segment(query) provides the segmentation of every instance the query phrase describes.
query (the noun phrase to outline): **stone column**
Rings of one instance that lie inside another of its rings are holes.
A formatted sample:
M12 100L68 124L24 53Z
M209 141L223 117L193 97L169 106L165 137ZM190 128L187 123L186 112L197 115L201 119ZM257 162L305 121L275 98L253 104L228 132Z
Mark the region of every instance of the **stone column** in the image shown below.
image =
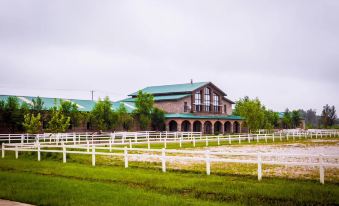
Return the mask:
M220 127L221 131L221 134L224 134L225 133L224 124L226 122L221 122L221 129Z
M233 121L229 122L231 123L230 132L231 133L233 133L233 126L234 122Z
M211 133L213 136L214 132L214 127L215 121L210 121L211 123Z
M182 121L178 120L176 121L177 123L177 131L180 132L181 132L181 127Z
M194 121L193 120L189 120L190 124L190 128L189 131L192 132L193 132L193 123Z
M165 123L166 131L169 131L169 121L166 121Z

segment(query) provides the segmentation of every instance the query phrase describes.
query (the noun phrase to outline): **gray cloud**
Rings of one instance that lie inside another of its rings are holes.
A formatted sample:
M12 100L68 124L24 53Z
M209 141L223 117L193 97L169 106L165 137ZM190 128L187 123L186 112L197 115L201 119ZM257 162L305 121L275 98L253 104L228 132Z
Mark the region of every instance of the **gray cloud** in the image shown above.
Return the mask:
M303 108L314 108L319 111L325 103L334 104L339 109L338 81L339 61L339 2L335 0L259 1L94 1L74 1L2 0L0 4L0 92L24 95L59 96L81 98L89 98L89 89L97 90L97 96L109 95L114 101L144 86L187 82L192 78L196 81L213 81L235 100L246 95L260 98L267 107L277 110Z

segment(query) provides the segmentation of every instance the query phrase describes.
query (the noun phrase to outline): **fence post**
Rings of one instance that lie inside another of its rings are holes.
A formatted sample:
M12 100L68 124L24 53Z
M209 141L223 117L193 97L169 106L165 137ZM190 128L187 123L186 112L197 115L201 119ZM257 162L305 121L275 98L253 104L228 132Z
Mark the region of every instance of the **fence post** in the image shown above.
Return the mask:
M181 136L179 140L179 145L181 149L182 146L182 139L183 137L181 133Z
M323 184L324 184L325 180L324 170L323 161L323 156L321 153L319 156L319 160L320 166L319 164L320 174L320 183Z
M39 142L37 143L38 149L38 161L42 160L41 159L40 148L40 143Z
M293 141L295 141L295 133L294 132L292 133Z
M135 132L134 137L135 142L137 142L137 132L136 134Z
M112 149L112 136L109 140L109 150L111 153Z
M209 150L207 150L205 151L206 163L206 174L209 175L210 175L210 161Z
M280 131L280 141L282 141L282 135Z
M196 142L195 137L194 135L193 138L193 147L195 147L195 142L196 144L195 140Z
M15 158L18 159L18 146L16 144L15 149Z
M231 143L231 137L230 133L228 137L229 143L230 145Z
M92 145L92 166L95 166L95 160L96 162L95 155L95 145Z
M220 138L218 134L217 139L217 143L219 147L220 144Z
M252 142L250 140L250 134L248 134L248 143Z
M241 144L241 142L240 133L238 137L239 139L239 144Z
M267 144L267 136L265 132L264 137L265 137L265 141Z
M129 140L129 145L131 149L132 147L132 142L130 138Z
M208 146L208 136L207 135L205 136L206 146Z
M5 156L5 146L3 142L2 147L2 158L6 157Z
M147 139L148 149L150 149L150 144L149 135L147 133Z
M8 135L9 141L10 144L11 142L11 134Z
M260 153L259 151L257 156L258 162L258 181L261 181L262 179L262 158Z
M88 140L86 141L87 145L87 152L89 152L89 141Z
M274 139L272 139L274 143L275 141L275 135L274 132L272 138Z
M124 148L124 156L125 168L128 168L128 153L126 145Z
M66 163L66 148L64 142L63 145L63 163Z
M165 172L166 172L166 159L165 148L162 148L162 171Z
M165 139L164 144L164 148L167 148L167 139Z

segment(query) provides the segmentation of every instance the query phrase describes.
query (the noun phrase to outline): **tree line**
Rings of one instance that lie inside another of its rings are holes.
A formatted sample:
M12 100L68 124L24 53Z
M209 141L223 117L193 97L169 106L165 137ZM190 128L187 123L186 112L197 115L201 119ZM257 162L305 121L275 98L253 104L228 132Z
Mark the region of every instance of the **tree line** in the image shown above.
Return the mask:
M31 105L24 102L20 105L18 98L13 96L8 97L6 101L0 101L0 127L4 128L8 128L8 132L13 133L18 132L37 133L42 131L55 133L58 132L66 132L67 130L75 128L81 125L87 125L88 124L91 130L125 130L127 131L132 129L149 130L147 129L158 130L165 130L165 112L155 107L154 106L154 99L152 95L139 91L135 104L136 109L131 113L128 112L124 104L121 102L119 108L115 110L112 109L112 103L108 97L98 100L93 108L90 112L82 112L78 110L78 106L74 102L60 100L60 102L55 101L54 106L48 110L44 107L44 101L39 97L33 99Z
M334 106L325 105L321 114L322 115L317 118L315 110L294 110L290 111L288 108L284 111L281 117L278 112L268 109L264 106L258 98L251 99L247 96L242 98L236 102L235 107L233 114L241 116L245 118L245 126L251 131L255 131L259 129L266 129L283 128L287 129L300 127L301 119L305 120L306 126L308 128L337 128L336 123L336 111Z

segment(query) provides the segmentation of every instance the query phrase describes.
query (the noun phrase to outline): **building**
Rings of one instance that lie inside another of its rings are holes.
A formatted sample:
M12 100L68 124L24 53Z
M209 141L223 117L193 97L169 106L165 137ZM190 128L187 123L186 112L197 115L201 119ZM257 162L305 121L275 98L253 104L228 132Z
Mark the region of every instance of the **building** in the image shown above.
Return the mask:
M155 106L165 111L166 113L166 131L185 131L202 132L206 134L239 133L246 130L243 126L243 118L232 115L232 105L234 102L225 97L227 94L210 82L201 82L193 83L194 82L186 84L178 84L146 87L140 91L152 94L154 96ZM87 100L52 98L41 97L44 104L44 109L49 110L54 106L59 104L60 100L74 102L78 107L79 111L86 112L91 111L95 104L95 101ZM130 94L128 98L116 102L112 102L112 109L116 109L122 104L125 106L128 112L132 112L135 108L135 102L138 92ZM21 104L25 102L30 105L33 105L33 100L37 97L23 96L16 96ZM73 131L82 131L91 129L89 123L85 123L76 128L72 127L69 128ZM0 95L0 100L6 100L10 95ZM46 125L45 121L42 125Z
M206 134L239 133L245 130L243 127L243 118L232 115L232 105L234 102L226 98L226 93L210 82L200 82L194 83L193 82L186 84L177 84L147 87L141 90L143 92L153 94L156 107L166 111L166 131L185 131L202 132ZM128 108L135 109L135 102L138 92L127 95L130 97L117 102L114 104L123 104Z

